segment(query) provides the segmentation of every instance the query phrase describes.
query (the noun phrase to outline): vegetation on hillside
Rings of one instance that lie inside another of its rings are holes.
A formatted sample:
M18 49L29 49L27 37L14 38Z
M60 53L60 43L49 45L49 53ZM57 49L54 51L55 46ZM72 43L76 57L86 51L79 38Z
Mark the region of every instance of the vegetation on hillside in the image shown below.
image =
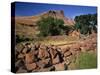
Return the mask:
M75 29L80 31L82 35L83 34L91 34L93 30L96 34L97 30L97 14L86 14L88 15L84 15L76 16L75 19L74 19L76 24L75 25Z
M64 21L61 19L56 18L52 17L48 16L50 17L40 17L42 18L38 21L37 22L37 28L38 28L37 30L31 27L19 25L16 25L16 43L18 43L28 41L34 41L34 38L38 37L38 39L39 39L49 36L55 36L62 35L60 36L65 35L69 35L69 32L71 32L75 30L79 31L80 33L86 35L86 34L88 35L92 33L93 30L96 34L97 30L97 14L86 14L88 15L84 15L76 16L74 20L75 20L75 24L74 26L64 25Z
M64 34L64 33L68 34L68 32L69 32L71 28L68 26L64 26L64 21L63 20L51 17L47 17L47 18L42 17L42 19L37 22L38 27L39 27L41 37L42 36L49 36L50 35L51 36Z

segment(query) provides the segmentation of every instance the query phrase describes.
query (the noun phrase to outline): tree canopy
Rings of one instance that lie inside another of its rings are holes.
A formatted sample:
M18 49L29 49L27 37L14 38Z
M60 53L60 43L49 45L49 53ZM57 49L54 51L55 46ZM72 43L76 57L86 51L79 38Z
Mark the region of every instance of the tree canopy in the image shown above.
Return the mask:
M64 26L64 21L63 20L51 17L45 17L47 18L42 17L41 20L38 21L37 24L39 28L40 32L40 35L44 36L48 36L48 35L52 36L57 35L64 34L64 30L69 28Z
M91 34L93 32L91 31L97 32L97 14L86 14L88 15L84 15L76 16L75 19L74 19L76 24L75 25L75 29L80 31L82 35L83 34L89 34L87 33Z

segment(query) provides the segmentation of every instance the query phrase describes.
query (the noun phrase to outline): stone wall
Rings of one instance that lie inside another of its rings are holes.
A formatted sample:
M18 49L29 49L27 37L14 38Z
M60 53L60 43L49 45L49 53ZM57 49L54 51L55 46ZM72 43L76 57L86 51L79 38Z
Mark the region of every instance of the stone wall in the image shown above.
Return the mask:
M66 46L65 48L61 48L58 46L50 45L46 46L48 45L38 44L28 43L22 44L22 48L21 46L20 49L16 47L16 51L15 53L16 57L15 68L16 66L16 71L17 73L28 72L37 72L52 71L56 71L67 70L68 68L68 67L72 61L76 61L75 60L80 53L83 52L96 51L97 46L97 42L96 38L90 38L90 37L86 40L80 41L80 44L79 42L71 45L72 46Z

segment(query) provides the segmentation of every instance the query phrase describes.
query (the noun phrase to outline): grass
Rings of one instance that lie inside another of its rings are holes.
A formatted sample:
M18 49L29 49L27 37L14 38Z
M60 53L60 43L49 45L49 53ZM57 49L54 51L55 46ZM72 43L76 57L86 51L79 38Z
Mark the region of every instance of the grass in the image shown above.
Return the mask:
M16 30L15 28L16 32L16 35L28 37L26 38L33 38L35 35L36 37L36 35L38 32L35 27L31 27L26 25L27 26L19 25L21 24L16 24Z
M78 69L88 69L97 68L97 57L95 53L88 53L84 52L86 53L81 53L76 62L76 65Z
M77 39L70 36L65 36L63 35L59 37L58 35L57 38L53 38L56 36L46 37L41 39L40 37L39 39L34 42L36 42L48 45L52 44L53 45L68 44L74 43L79 40L77 40Z
M74 42L78 40L74 37L64 35L54 36L45 37L37 36L37 35L39 32L35 27L25 26L18 24L16 24L16 35L19 37L18 42L19 43L23 42L27 42L40 43L48 45L52 44L53 45L65 44L69 44ZM56 38L57 38L57 39L56 40Z
M19 39L25 40L23 39L28 39L30 40L22 41L18 40L21 42L30 42L31 44L31 42L35 43L39 43L47 45L57 45L64 44L68 44L68 45L76 42L77 40L78 42L78 39L73 37L64 35L56 36L42 37L38 37L34 39L33 37L35 36L31 37L33 36L27 35L27 33L23 35L23 33L21 32L17 32L17 35L22 38ZM20 33L22 34L19 34ZM56 38L55 39L55 37L56 37ZM33 41L32 39L33 38Z

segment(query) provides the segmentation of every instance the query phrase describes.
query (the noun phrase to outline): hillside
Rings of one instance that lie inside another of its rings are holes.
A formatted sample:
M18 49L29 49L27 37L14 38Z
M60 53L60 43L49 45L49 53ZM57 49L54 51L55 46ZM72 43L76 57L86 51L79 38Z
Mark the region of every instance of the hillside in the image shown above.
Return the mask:
M15 16L15 20L16 34L17 35L21 38L27 39L26 38L32 39L35 38L38 33L39 33L38 26L36 25L37 21L39 21L42 17L46 17L45 18L49 16L55 18L60 19L64 21L64 25L73 26L75 22L71 19L67 17L65 17L64 12L61 10L58 11L50 10L49 11L41 13L37 15L31 16Z
M34 25L32 26L36 25L36 22L42 18L40 17L46 17L50 16L58 19L62 19L64 21L65 25L74 25L75 22L71 19L67 17L65 17L64 12L61 10L57 11L53 10L49 10L49 11L33 16L27 16L19 17L15 17L15 21L17 25L18 24L31 25L31 26Z

